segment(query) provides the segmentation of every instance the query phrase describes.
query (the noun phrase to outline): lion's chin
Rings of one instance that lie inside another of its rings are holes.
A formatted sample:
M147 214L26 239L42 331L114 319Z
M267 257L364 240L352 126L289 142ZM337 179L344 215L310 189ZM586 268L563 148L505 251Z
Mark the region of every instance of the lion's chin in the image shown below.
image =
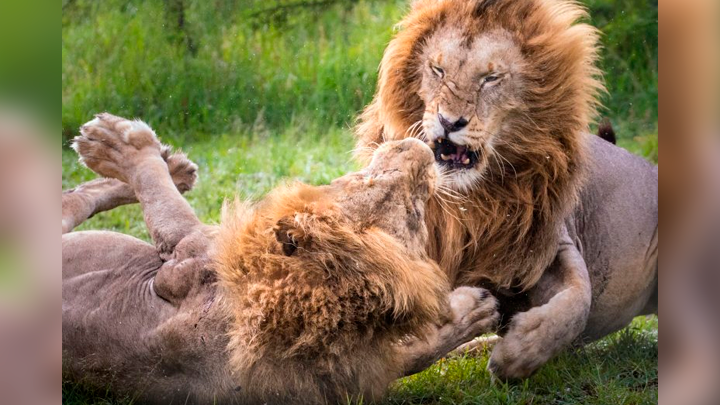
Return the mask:
M480 161L471 168L463 169L448 169L438 165L442 175L442 186L464 194L468 194L482 183L484 179L483 175L485 166L484 162Z

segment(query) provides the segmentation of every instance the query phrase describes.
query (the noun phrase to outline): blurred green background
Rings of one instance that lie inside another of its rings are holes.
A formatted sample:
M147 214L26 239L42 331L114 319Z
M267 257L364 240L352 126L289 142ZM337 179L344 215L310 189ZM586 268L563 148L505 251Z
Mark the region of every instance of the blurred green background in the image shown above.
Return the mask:
M350 152L355 145L350 129L357 114L373 98L379 62L396 24L409 8L409 0L285 0L62 0L62 136L63 186L64 190L96 176L77 163L77 156L66 146L80 125L102 110L150 122L164 142L181 147L199 166L200 182L186 197L204 222L217 222L222 201L231 196L255 200L288 177L314 184L325 183L357 167ZM566 353L543 368L536 376L518 385L493 384L485 370L488 354L442 361L425 372L397 383L388 398L387 403L584 404L657 404L657 318L638 318L630 328L574 353ZM657 163L658 59L658 3L641 0L586 0L592 23L603 31L602 63L608 90L601 115L614 124L620 145ZM78 229L110 229L150 240L138 206L126 206L95 216ZM133 404L133 398L110 398L107 392L90 390L75 383L63 383L63 404Z
M313 184L324 183L355 168L350 152L355 143L349 130L356 116L374 95L379 61L397 23L409 7L408 0L205 0L64 0L62 18L62 129L64 146L77 132L79 126L101 111L143 119L155 128L163 141L183 148L200 166L201 183L188 197L203 221L216 221L222 200L235 194L252 199L258 198L285 178L293 178ZM588 0L591 21L603 31L602 63L608 89L600 117L609 118L615 127L620 145L657 162L657 99L658 61L657 5L640 0ZM139 211L133 207L110 212L85 224L83 228L104 227L147 238ZM94 175L76 163L75 153L63 148L63 188L68 188Z
M260 127L274 132L290 125L313 123L319 128L349 126L358 112L372 99L379 61L396 24L409 7L409 0L351 0L307 1L215 0L203 1L181 0L64 0L62 19L62 126L65 137L75 134L79 125L101 109L122 115L141 117L152 124L161 134L191 138L209 134L240 133ZM658 96L657 86L658 6L645 0L586 0L592 23L603 31L602 67L606 74L608 94L603 101L607 108L602 115L610 118L621 138L628 139L656 131Z

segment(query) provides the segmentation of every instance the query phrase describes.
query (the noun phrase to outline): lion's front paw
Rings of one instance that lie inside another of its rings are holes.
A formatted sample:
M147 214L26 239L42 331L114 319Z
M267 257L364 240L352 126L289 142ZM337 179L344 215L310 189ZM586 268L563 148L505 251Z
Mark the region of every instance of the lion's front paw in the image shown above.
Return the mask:
M466 287L459 287L452 291L450 295L450 303L453 318L452 320L453 334L457 340L457 345L464 343L480 335L493 331L496 327L499 319L498 306L496 298L488 291L482 288Z
M557 339L546 326L551 326L551 321L545 322L541 315L532 311L518 314L512 320L510 330L497 344L492 352L488 367L493 376L503 381L528 378L539 368L552 358L558 351L562 350L561 339Z
M162 152L162 157L167 162L168 170L176 187L180 193L185 193L193 188L198 178L198 166L193 162L182 152L177 152L173 153L171 148L167 145L163 145Z
M155 134L149 126L141 121L132 121L106 113L96 115L95 119L82 126L80 130L81 134L73 139L73 147L80 156L82 163L101 176L115 178L128 183L128 171L137 166L139 159L144 159L155 156L159 157L161 152L161 146Z

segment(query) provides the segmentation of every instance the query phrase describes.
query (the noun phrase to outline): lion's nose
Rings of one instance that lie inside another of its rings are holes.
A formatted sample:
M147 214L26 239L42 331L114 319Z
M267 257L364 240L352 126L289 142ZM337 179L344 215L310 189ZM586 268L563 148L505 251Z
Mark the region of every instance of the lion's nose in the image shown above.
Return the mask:
M454 122L452 122L445 118L442 114L438 113L438 118L441 125L447 133L451 133L459 130L465 127L468 123L468 121L462 117Z

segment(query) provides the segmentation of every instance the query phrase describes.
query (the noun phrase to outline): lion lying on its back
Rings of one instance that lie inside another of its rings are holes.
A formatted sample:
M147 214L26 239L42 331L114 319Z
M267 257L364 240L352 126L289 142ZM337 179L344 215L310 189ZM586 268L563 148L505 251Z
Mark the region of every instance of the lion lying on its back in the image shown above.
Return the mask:
M591 26L576 22L586 16L584 9L571 0L417 0L384 53L376 96L361 116L356 132L362 161L375 145L412 136L425 140L434 150L436 161L448 174L449 184L459 195L454 199L433 198L428 206L429 252L455 285L486 286L500 299L504 338L494 349L489 368L500 377L526 377L570 343L595 339L626 326L635 315L657 312L657 169L639 158L587 134L602 86L596 65L598 32Z
M155 247L123 234L104 231L73 232L63 234L63 355L64 377L138 397L144 403L335 403L362 396L367 402L380 398L391 380L421 370L459 344L493 328L497 320L495 300L483 289L463 288L450 292L446 277L423 250L428 237L424 222L425 204L436 188L437 175L430 149L415 139L384 145L368 169L342 177L328 186L315 187L299 184L281 187L254 208L240 203L226 209L220 227L203 226L177 190L187 190L194 184L196 165L162 147L146 124L103 114L84 126L74 145L84 163L99 174L112 178L90 182L63 194L63 232L67 232L94 213L138 200Z

